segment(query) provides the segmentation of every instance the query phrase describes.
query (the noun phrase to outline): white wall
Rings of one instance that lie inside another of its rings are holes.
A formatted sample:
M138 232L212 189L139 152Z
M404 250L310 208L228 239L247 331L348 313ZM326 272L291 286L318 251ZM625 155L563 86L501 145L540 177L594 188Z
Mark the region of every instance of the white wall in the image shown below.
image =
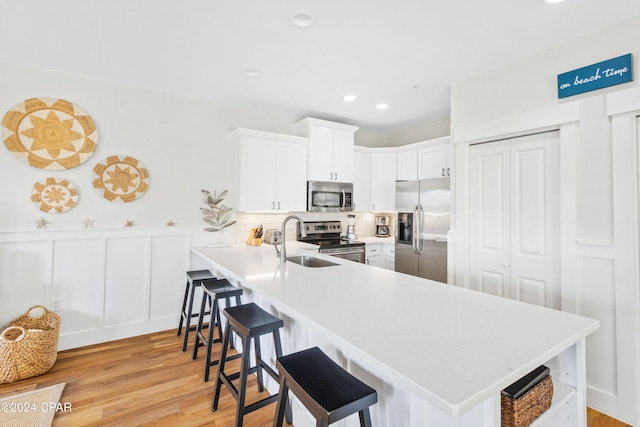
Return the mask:
M33 230L35 226L33 220L41 216L52 222L48 229L61 230L82 228L82 220L87 216L95 220L95 228L122 228L127 220L134 220L137 227L164 227L167 221L172 220L179 226L202 226L200 209L202 198L200 189L217 190L231 189L231 147L227 137L227 133L238 126L288 134L293 134L292 124L298 119L257 110L217 104L155 92L120 86L42 70L0 63L0 110L2 114L23 100L36 97L61 98L76 104L90 115L96 124L99 135L98 145L92 157L80 166L64 171L47 171L26 165L13 156L4 146L0 150L0 175L4 184L0 196L0 232ZM91 185L92 168L110 155L131 155L147 166L150 177L149 190L138 200L128 203L109 202L96 192ZM67 212L60 214L42 214L29 199L33 183L50 176L67 178L77 187L79 195L77 205ZM232 194L224 202L232 206Z
M620 166L613 157L615 143L629 145L629 141L614 141L608 102L608 95L636 90L639 72L636 66L634 82L559 100L557 96L556 79L558 74L628 53L634 54L636 64L640 50L637 41L640 36L640 16L616 26L532 56L453 86L451 118L453 140L456 144L456 159L462 163L466 162L470 143L497 140L509 135L531 133L549 128L559 128L563 136L561 140L562 236L562 309L601 320L601 328L587 338L588 405L634 426L640 423L636 399L640 388L637 364L619 355L629 355L630 360L638 360L638 339L640 335L638 322L637 282L633 287L636 291L628 290L628 277L636 277L638 260L626 270L621 269L620 255L630 249L615 239L616 229L637 230L638 217L619 215L614 198L616 191L614 176ZM457 256L455 261L457 284L463 284L465 277L465 218L467 185L462 168L458 163L454 186L457 193ZM621 290L635 301L631 308L620 296ZM614 218L623 218L626 223L614 222ZM626 198L637 198L637 194L629 193ZM637 136L632 133L625 133L625 138Z
M592 97L594 93L589 93L562 99L557 99L557 75L569 71L632 52L636 58L639 51L637 40L640 35L640 17L635 17L615 26L609 27L590 35L539 53L465 81L452 84L451 93L451 125L453 129L525 112ZM638 82L638 68L636 65L634 82L629 83L598 91L598 95L636 86Z

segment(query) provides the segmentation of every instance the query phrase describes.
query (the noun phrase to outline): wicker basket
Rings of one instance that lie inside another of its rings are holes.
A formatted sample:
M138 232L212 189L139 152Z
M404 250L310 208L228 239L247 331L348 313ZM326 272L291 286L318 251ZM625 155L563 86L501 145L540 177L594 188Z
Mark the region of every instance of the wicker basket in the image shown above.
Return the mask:
M550 407L553 394L553 384L551 376L548 376L523 395L516 400L504 394L501 394L501 427L524 427L528 426Z
M43 306L34 306L3 328L0 334L0 384L9 383L43 374L53 366L57 358L57 351L60 323L60 317ZM37 317L33 317L30 312L38 307L44 310L44 315Z

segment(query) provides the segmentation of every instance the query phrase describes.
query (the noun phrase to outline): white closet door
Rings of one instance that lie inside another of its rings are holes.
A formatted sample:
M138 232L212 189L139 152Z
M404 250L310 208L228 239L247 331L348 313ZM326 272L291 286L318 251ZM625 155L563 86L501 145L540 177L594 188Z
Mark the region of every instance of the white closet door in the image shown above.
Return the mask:
M511 297L518 300L552 308L560 309L560 235L559 222L560 218L559 197L560 180L559 171L559 136L556 131L523 137L511 140Z
M470 288L495 295L506 297L511 297L509 265L511 248L510 239L510 163L509 140L491 143L475 145L470 148L470 242L470 270L469 278Z
M547 307L559 308L560 283L559 248L559 140L557 131L472 146L470 152L470 287L485 292Z

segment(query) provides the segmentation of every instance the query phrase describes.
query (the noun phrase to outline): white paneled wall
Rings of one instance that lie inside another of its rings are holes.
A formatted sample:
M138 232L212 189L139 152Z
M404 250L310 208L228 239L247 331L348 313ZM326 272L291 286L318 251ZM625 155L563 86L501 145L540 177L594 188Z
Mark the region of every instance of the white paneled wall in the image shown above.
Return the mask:
M45 232L7 233L0 236L0 324L5 324L35 305L51 307L54 299L59 300L61 309L58 313L62 319L59 346L60 350L152 332L176 328L183 297L186 270L190 269L190 248L192 244L207 244L212 234L202 232L201 227L136 230L89 230L73 232Z

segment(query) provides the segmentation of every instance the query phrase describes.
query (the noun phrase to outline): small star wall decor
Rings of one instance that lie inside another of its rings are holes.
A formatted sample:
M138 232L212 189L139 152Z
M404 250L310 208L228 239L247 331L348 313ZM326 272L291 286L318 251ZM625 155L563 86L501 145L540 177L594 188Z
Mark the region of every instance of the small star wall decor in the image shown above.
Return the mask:
M47 225L51 223L45 219L46 218L41 217L38 219L33 221L36 223L36 229L47 229Z
M125 226L126 227L133 227L134 225L134 221L132 220L127 220Z
M86 217L84 221L82 223L84 228L93 228L94 226L95 220L93 220L88 217Z
M175 222L174 222L171 220L169 220L166 224L166 226L170 227L175 226Z

